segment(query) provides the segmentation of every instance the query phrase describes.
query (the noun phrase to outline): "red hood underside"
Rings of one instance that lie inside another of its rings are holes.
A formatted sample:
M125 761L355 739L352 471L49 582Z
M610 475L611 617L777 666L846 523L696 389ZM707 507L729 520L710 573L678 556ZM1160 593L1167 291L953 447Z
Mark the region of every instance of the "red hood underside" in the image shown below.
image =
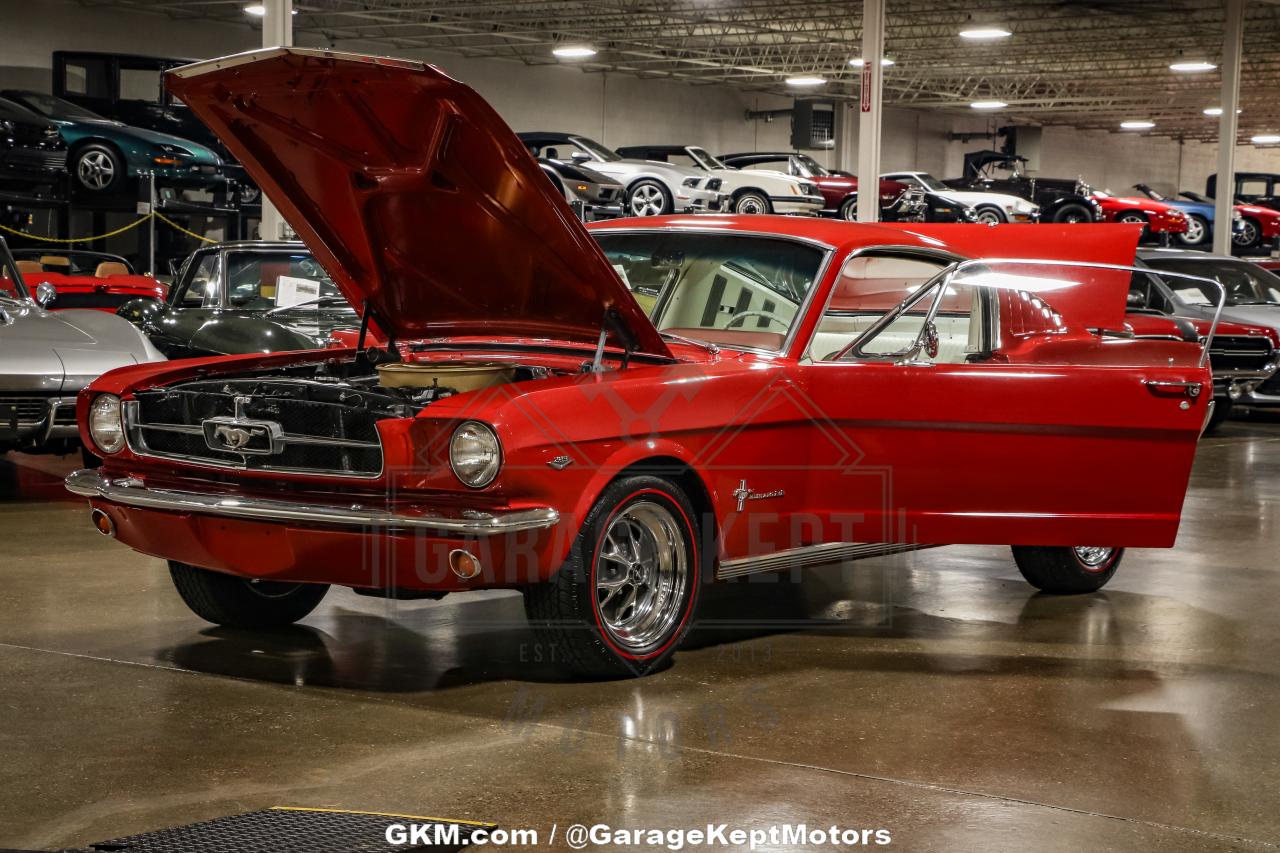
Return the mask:
M609 315L610 344L624 346L628 335L639 353L670 357L665 344L599 249L514 133L477 93L428 64L307 49L273 48L187 66L166 74L167 84L225 143L359 310L371 309L378 325L398 339L459 335L518 336L595 343Z

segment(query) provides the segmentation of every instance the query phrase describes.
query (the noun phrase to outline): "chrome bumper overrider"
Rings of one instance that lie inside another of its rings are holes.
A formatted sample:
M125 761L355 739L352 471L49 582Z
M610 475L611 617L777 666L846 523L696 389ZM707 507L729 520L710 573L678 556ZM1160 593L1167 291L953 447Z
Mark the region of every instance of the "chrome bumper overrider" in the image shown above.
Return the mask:
M356 504L347 507L257 498L240 498L191 492L150 488L136 478L106 479L94 470L79 470L66 477L65 486L73 494L92 499L100 499L121 505L155 510L263 521L295 522L309 526L420 530L431 530L462 536L488 536L550 527L559 521L559 511L548 507L502 512L463 511L457 516L404 514Z

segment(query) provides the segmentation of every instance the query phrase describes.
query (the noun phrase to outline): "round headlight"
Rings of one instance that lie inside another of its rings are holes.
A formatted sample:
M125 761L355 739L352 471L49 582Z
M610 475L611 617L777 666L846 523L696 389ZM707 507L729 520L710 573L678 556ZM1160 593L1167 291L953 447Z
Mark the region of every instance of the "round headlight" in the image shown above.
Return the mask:
M458 426L451 437L450 446L450 466L460 481L473 488L481 488L491 483L499 472L502 462L501 446L492 428L478 421L468 421Z
M119 398L111 394L104 394L97 397L91 405L89 416L89 432L94 444L105 454L113 454L118 452L125 446L125 438L122 420L122 406Z

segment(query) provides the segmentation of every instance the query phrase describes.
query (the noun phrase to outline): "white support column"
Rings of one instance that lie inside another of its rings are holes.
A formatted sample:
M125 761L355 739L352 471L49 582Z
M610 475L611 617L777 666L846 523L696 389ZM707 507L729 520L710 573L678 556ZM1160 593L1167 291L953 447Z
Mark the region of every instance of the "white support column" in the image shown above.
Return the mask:
M292 46L293 42L292 10L293 0L264 0L265 12L263 20L263 47ZM263 240L278 240L284 237L284 221L277 210L264 193L261 200L262 210L259 232Z
M1213 248L1216 253L1227 254L1231 253L1235 181L1235 158L1238 127L1238 110L1242 57L1243 0L1225 0L1226 11L1225 34L1221 68L1222 76L1221 114L1219 129Z
M885 31L885 0L863 0L862 70L859 115L858 168L857 172L859 185L857 218L859 222L875 222L879 220L879 177L881 157L882 101L882 84Z

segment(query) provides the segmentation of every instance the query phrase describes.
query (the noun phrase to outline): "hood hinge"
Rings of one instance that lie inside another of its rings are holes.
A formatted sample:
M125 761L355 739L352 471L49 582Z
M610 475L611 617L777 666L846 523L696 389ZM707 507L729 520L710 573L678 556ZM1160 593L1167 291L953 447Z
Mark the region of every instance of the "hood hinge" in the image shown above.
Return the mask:
M621 368L626 369L632 354L637 348L636 341L629 328L622 320L615 307L610 306L605 311L595 353L588 372L597 373L602 372L606 340L610 332L614 334L622 345L623 353L621 360Z

